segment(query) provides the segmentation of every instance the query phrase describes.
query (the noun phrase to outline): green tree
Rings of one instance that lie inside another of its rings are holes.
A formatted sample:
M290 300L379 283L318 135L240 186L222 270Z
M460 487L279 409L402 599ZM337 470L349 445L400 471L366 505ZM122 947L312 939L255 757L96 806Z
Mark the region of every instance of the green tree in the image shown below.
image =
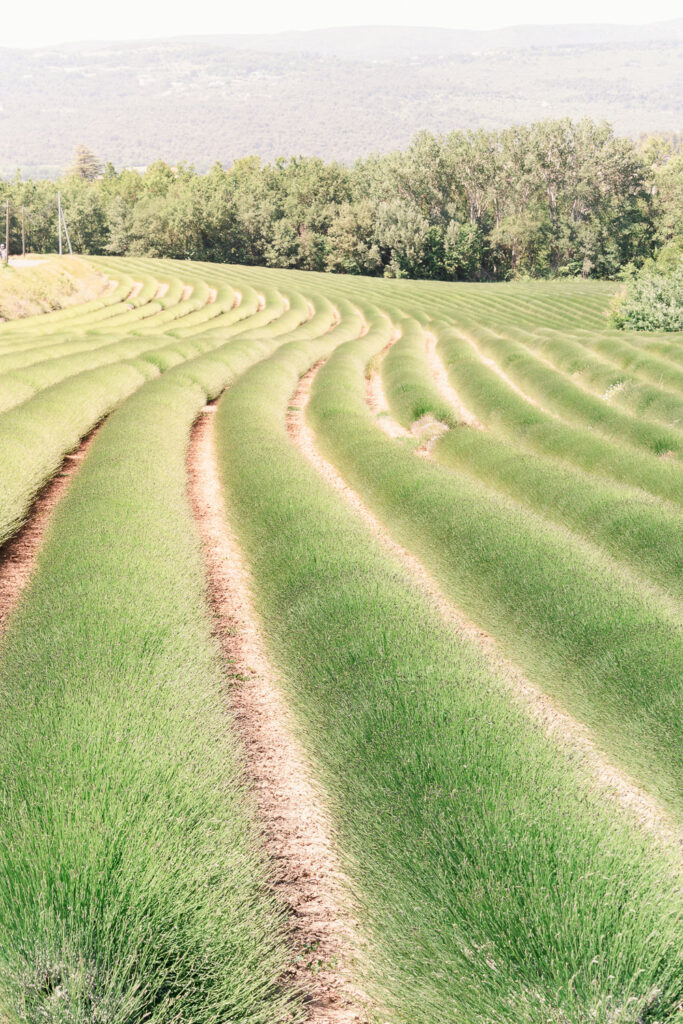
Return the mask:
M375 205L368 199L360 202L342 204L336 211L327 235L327 248L325 260L325 270L341 273L374 275L380 271L382 263L379 247L374 237L375 219Z
M73 171L60 182L74 243L81 252L154 255L343 272L456 280L502 280L517 276L577 275L615 278L630 264L639 267L657 251L673 266L683 249L683 159L668 142L654 137L639 146L616 136L609 125L565 119L518 126L501 131L452 132L444 137L421 132L405 151L371 156L349 167L315 158L294 157L265 164L255 157L238 160L229 170L216 163L207 174L197 174L192 166L155 161L142 173L107 165L102 175L96 158L82 146ZM56 247L56 187L55 182L23 182L19 178L1 185L2 195L27 209L30 245L45 252Z
M657 209L657 221L656 238L661 250L658 255L657 262L663 268L675 269L683 255L683 154L671 155L655 172L654 187L654 199Z
M428 221L420 212L416 205L406 200L397 199L380 203L377 209L375 228L375 239L382 257L385 277L425 277L424 268L427 258L427 247L430 236L430 226Z
M92 181L101 176L103 172L103 166L93 151L84 145L80 145L76 148L72 162L67 172L69 176L82 179L88 181Z

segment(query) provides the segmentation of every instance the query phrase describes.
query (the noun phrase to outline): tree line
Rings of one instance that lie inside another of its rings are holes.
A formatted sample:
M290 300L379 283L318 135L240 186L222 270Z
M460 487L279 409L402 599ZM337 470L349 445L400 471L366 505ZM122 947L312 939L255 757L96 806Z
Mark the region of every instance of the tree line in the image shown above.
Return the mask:
M575 276L613 278L627 267L638 267L662 250L683 252L683 157L668 140L656 136L637 143L617 136L608 124L589 121L548 120L498 131L458 131L439 136L422 132L405 151L369 156L350 166L313 157L295 157L264 164L256 156L240 159L227 169L218 164L202 175L189 166L156 162L143 170L103 167L82 147L73 166L58 181L14 179L0 182L0 200L9 199L12 210L25 209L28 246L38 252L57 250L57 194L59 190L75 253L165 257L383 276L455 280L504 280L516 277ZM19 217L12 218L10 252L21 245Z

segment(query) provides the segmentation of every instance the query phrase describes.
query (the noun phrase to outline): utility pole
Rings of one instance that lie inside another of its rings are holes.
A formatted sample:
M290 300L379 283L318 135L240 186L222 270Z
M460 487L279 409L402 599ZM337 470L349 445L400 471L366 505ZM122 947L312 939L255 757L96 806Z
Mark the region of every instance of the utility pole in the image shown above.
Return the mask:
M62 254L62 219L61 198L61 194L59 191L58 194L58 252L61 257Z
M8 264L9 256L9 239L10 217L10 203L9 198L6 202L6 220L5 243L5 256L4 260L6 265Z
M69 254L73 256L73 252L71 244L65 214L62 208L62 218L66 241L68 246Z
M25 257L26 253L25 227L25 206L22 205L22 217L21 221L22 241L22 256Z

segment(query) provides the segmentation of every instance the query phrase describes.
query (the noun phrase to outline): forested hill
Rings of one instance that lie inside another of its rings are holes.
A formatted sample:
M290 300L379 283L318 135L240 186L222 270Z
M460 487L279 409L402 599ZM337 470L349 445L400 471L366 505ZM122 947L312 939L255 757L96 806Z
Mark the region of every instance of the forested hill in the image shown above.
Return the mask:
M207 174L158 160L142 172L100 164L96 155L82 146L68 172L57 181L14 179L0 182L0 207L6 199L10 212L10 252L15 255L22 247L22 223L29 251L48 252L57 249L58 193L75 252L173 258L381 276L465 280L504 280L510 277L572 275L613 278L625 268L666 252L675 262L683 251L683 153L676 153L672 140L652 135L641 145L613 134L608 124L564 119L488 132L452 132L440 137L421 132L406 150L359 160L350 166L313 157L265 162L246 157L227 169L216 162Z
M680 131L683 126L683 20L646 26L582 26L513 28L489 33L379 27L277 35L208 37L112 44L82 43L35 51L2 50L3 86L0 98L0 175L13 174L18 167L29 176L57 176L77 144L84 142L117 166L145 166L159 158L193 162L201 170L252 153L270 161L280 155L299 154L349 161L372 152L403 148L419 130L438 132L472 128L494 129L542 118L585 117L610 120L619 134L632 135L655 131Z

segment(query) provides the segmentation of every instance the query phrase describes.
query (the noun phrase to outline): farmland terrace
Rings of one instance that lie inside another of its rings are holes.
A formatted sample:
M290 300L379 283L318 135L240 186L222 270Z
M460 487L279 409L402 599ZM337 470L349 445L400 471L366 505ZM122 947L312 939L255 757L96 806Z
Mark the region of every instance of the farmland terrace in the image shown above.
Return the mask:
M683 1005L681 950L683 485L683 336L614 331L606 315L614 286L588 281L443 284L144 259L94 258L61 266L94 289L89 300L0 324L0 780L4 813L0 835L0 1017L10 1022L337 1024L674 1023Z

